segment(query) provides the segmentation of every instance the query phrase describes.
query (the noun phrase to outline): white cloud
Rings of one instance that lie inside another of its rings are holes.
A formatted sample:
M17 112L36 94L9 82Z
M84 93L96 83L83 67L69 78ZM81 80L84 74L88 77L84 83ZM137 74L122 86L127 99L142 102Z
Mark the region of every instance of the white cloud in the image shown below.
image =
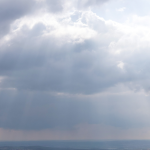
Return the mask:
M124 12L126 8L127 7L123 7L118 9L117 10L117 11L122 12Z
M121 61L119 61L117 66L122 69L124 68L124 63Z

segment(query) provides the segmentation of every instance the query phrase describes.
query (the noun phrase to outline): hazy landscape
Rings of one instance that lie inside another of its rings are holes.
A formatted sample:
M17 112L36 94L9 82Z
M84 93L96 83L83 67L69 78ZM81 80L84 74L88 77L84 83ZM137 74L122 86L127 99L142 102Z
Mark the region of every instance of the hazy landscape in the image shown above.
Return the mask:
M134 140L136 141L131 140L133 141L47 141L23 142L0 142L0 150L150 150L150 141L141 141Z

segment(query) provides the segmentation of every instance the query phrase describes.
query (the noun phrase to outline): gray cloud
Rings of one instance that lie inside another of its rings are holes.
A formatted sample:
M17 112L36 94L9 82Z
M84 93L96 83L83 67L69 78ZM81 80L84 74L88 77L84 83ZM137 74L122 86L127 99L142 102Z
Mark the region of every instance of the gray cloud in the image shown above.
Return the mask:
M79 0L77 3L78 8L85 8L95 6L99 6L103 4L104 3L108 2L110 0L92 0L94 1L86 0L79 1L81 0Z
M49 7L47 7L49 11L53 12L54 13L60 12L63 11L64 7L63 5L67 2L66 0L62 1L64 0L46 0L46 5Z
M15 97L11 98L12 97L6 97L10 99L9 100L1 101L1 106L3 106L1 109L1 114L0 119L1 127L6 128L14 129L33 130L45 129L50 128L54 128L67 129L71 128L75 125L87 119L88 117L88 110L84 110L83 107L86 105L90 105L88 104L84 104L74 101L67 100L63 99L58 99L57 97L49 96L49 94L39 93L34 94L30 97L31 96L26 96L30 93L24 93L20 92ZM11 102L11 105L7 105L10 104ZM77 115L80 114L79 116Z
M31 11L35 4L35 1L33 0L16 0L12 1L10 0L0 0L0 34L1 36L9 32L10 28L10 24L15 20L23 16L28 14Z
M66 1L58 0L47 0L43 2L37 2L34 0L24 0L20 1L18 0L14 0L13 2L10 0L0 0L0 35L2 36L8 33L9 32L11 23L17 19L24 16L25 15L27 15L32 12L37 11L43 8L47 9L49 11L54 13L61 12L65 9L66 6L69 1L65 0ZM98 5L107 1L108 0L101 0L97 1L91 1L93 2L87 1L74 1L73 4L75 7L77 4L77 7L87 7L91 6Z
M115 35L116 29L112 26L107 26L104 21L100 20L94 15L88 13L82 15L81 21L85 24L87 24L90 29L97 31L100 35L96 37L90 39L86 39L82 42L70 43L66 42L68 39L67 35L63 38L66 40L62 42L62 38L57 38L53 36L49 35L48 37L44 36L44 33L47 32L47 27L42 23L38 23L31 29L27 26L23 26L16 37L4 44L1 49L0 56L0 75L6 77L1 82L1 87L10 88L15 88L24 90L43 91L74 93L79 93L90 94L99 92L106 89L119 83L127 83L136 80L140 81L135 69L131 69L132 64L128 67L127 63L126 64L125 69L128 71L124 71L117 66L117 62L118 60L109 53L109 45L112 40L118 40L121 36L121 34L118 36ZM127 58L123 58L123 62L128 62ZM104 36L101 39L101 34ZM51 32L56 30L54 28ZM100 40L96 41L98 37ZM110 36L106 36L108 33Z
M0 94L1 101L0 102L0 128L11 129L31 130L54 129L69 130L74 129L77 125L85 123L90 124L103 124L116 127L123 128L123 129L130 128L148 127L150 124L149 119L149 114L147 111L149 107L145 108L144 105L148 102L143 96L139 96L133 93L127 96L123 94L119 95L115 94L106 94L108 95L103 94L97 98L93 96L91 98L65 95L56 95L51 93L45 92L34 92L3 90Z
M53 13L56 13L64 11L67 7L67 10L69 5L71 7L68 9L72 9L72 7L76 8L77 9L81 9L79 10L90 8L88 7L100 6L104 3L108 2L110 0L92 0L94 1L86 0L73 0L70 4L70 1L68 0L48 0L44 1L46 5L45 8L46 6L47 10Z
M2 81L1 86L4 87L8 87L20 89L33 90L43 90L72 93L84 93L88 94L98 92L108 87L120 82L120 80L123 80L122 74L120 70L117 66L115 61L111 59L107 51L107 47L103 48L98 43L93 40L86 40L82 43L72 44L65 43L60 47L56 43L61 42L51 37L45 38L42 37L36 38L44 29L44 25L38 24L32 29L22 29L22 33L23 37L19 36L9 42L11 46L6 46L1 53L0 64L1 75L7 77ZM38 29L38 33L34 31ZM95 53L93 49L98 52Z

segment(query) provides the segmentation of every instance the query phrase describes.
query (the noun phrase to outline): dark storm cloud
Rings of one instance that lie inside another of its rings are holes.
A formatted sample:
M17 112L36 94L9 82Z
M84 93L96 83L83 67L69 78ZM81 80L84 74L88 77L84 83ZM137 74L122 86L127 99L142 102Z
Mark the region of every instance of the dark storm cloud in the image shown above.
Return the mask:
M0 0L0 34L1 36L5 34L9 31L10 27L10 25L14 20L18 19L23 16L28 14L34 6L35 5L35 1L33 0L12 0L14 1L10 0Z

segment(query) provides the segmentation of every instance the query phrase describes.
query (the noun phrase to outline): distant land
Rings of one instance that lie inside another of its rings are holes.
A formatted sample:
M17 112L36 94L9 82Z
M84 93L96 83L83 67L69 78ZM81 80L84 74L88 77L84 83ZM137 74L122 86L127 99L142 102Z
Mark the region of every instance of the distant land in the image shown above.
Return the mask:
M150 140L129 140L127 141L30 141L12 142L0 142L0 150L150 150Z
M22 146L18 147L10 146L3 146L5 147L0 147L0 150L115 150L113 149L80 149L66 148L53 148L49 147L35 146ZM119 148L121 149L114 149L117 150L127 150L123 148ZM135 150L148 150L146 149L132 149Z

